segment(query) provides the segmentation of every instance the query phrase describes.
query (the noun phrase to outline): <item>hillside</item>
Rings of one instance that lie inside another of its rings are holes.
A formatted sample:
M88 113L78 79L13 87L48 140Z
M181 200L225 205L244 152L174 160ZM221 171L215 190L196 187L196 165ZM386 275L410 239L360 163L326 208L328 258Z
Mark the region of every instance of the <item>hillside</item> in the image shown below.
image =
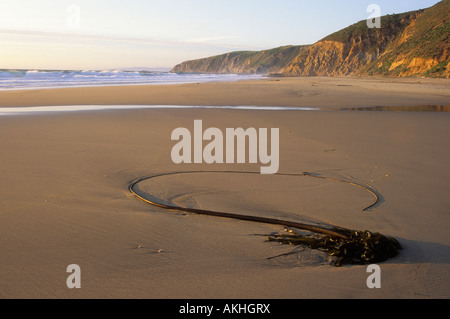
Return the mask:
M379 59L363 68L360 73L366 75L410 76L444 77L449 78L449 72L448 65L450 57L450 46L449 42L450 28L450 0L445 0L426 10L421 10L401 34L391 41Z
M361 21L349 27L335 33L318 42L302 53L288 66L281 72L290 76L312 76L316 75L325 76L358 75L409 76L449 77L448 65L450 49L448 37L450 33L450 0L443 0L431 8L400 14L383 16L381 29L368 29L366 21Z
M280 73L286 76L331 76L354 75L405 76L450 77L448 66L450 51L449 39L450 29L450 0L443 0L431 8L399 14L382 16L382 27L378 29L369 29L365 20L361 21L330 35L310 46L288 46L269 50L254 52L234 52L208 58L184 62L176 67L171 71L181 73L216 73L261 74Z
M314 44L306 51L298 55L293 62L281 72L291 76L337 76L354 74L365 66L376 61L394 39L416 18L417 12L413 12L394 16L388 16L382 17L382 28L378 29L368 29L366 21L361 21L351 26L333 34Z
M222 55L201 59L184 62L174 67L172 72L181 73L216 73L223 74L227 73L242 74L257 74L278 73L287 66L303 51L309 46L284 46L278 48L262 51L242 51L227 53Z

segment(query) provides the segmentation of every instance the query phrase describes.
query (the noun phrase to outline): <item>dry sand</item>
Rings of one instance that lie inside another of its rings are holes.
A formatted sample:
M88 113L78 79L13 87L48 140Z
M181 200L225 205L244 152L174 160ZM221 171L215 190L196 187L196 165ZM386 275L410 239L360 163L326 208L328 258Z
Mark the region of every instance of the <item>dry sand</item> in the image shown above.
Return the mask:
M0 116L0 256L0 298L405 298L450 298L450 235L449 159L450 113L305 111L267 111L208 109L141 109L12 116ZM332 267L322 253L308 252L272 259L267 258L287 252L293 248L264 242L265 238L257 235L280 231L282 227L167 211L141 203L127 191L129 183L139 177L174 171L210 170L258 171L260 165L174 165L171 160L171 132L178 127L192 128L194 119L202 119L205 127L231 127L280 128L280 172L291 173L311 171L335 178L351 177L372 184L382 195L382 203L370 212L360 211L374 200L366 192L348 185L299 177L207 174L173 176L142 185L142 189L174 203L210 209L311 222L323 222L350 228L377 231L397 238L404 248L399 256L382 264L382 289L367 289L366 266ZM448 105L450 98L447 81L403 80L332 79L309 78L305 79L275 79L237 83L136 87L59 89L0 92L0 106L93 104L268 105L320 106L324 107L433 104ZM77 263L81 268L81 289L68 289L66 267Z

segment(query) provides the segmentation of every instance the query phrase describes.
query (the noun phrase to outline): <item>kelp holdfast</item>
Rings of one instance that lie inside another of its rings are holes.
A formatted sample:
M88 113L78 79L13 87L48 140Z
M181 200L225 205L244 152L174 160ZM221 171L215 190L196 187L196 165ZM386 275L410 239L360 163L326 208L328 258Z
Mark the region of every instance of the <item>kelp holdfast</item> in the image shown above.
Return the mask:
M340 228L333 228L332 230L343 235L340 237L329 235L304 235L292 232L288 234L277 234L268 236L268 242L277 242L288 245L301 246L322 251L335 258L332 264L337 267L350 264L353 265L365 265L383 262L396 256L402 248L399 242L395 239L381 234L368 231L357 231Z

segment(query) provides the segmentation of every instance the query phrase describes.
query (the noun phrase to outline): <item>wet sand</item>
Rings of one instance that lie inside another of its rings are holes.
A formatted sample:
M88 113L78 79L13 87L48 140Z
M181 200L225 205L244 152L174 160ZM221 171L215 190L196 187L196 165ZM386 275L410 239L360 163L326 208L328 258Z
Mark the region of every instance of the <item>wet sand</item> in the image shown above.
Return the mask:
M276 111L211 109L137 109L9 116L0 116L1 181L0 188L0 298L276 298L450 298L450 272L449 199L450 113L422 112ZM369 212L361 212L374 199L366 192L342 183L276 176L206 174L159 179L156 184L145 185L145 191L177 204L215 210L291 219L301 222L326 223L354 229L367 229L395 237L404 248L398 257L381 264L382 289L368 289L366 266L333 267L322 253L310 251L268 260L293 248L266 242L262 234L283 231L283 227L164 210L139 201L126 189L136 178L176 171L232 170L258 171L260 164L174 164L171 159L171 132L178 127L192 128L195 119L202 119L205 127L230 128L241 127L280 128L280 173L314 172L333 178L352 178L371 184L382 196L381 203ZM347 106L448 105L449 95L442 82L425 84L397 83L398 92L390 83L308 78L252 82L151 87L93 88L0 92L0 105L5 106L96 104L265 105L341 107ZM66 267L77 263L81 268L81 289L68 289ZM361 90L361 85L372 89Z

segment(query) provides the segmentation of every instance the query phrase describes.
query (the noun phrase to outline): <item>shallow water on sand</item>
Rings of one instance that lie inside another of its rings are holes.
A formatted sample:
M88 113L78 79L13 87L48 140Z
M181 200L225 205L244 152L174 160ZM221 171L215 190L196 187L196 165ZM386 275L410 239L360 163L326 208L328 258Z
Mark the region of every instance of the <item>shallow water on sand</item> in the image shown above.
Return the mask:
M336 108L301 107L271 106L194 106L172 105L75 105L71 106L47 106L25 107L4 107L0 108L0 116L5 115L13 115L47 113L90 111L113 110L149 109L223 109L246 110L275 111L355 111L410 112L450 112L450 105L435 105L413 106L382 106L368 107Z

